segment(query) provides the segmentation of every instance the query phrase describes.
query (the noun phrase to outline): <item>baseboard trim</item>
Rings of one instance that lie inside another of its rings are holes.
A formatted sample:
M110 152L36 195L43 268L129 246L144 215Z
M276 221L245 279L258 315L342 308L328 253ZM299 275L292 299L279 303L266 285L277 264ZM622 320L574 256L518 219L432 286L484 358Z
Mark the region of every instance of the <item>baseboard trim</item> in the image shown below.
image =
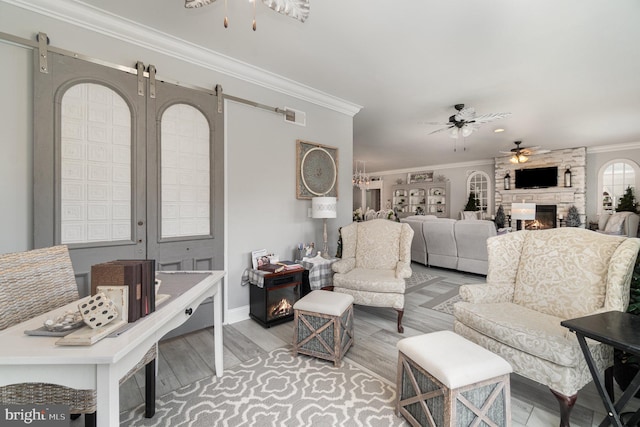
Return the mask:
M227 310L226 317L224 324L231 324L235 323L249 319L250 306L246 305L238 308L232 309Z

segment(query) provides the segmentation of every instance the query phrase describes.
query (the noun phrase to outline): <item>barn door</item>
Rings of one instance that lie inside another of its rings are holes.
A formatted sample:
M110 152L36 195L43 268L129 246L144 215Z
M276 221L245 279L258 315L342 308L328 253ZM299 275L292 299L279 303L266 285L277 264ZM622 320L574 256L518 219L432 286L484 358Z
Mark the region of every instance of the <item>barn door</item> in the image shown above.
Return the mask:
M47 73L40 73L40 58L36 50L34 65L34 247L65 244L69 247L81 296L89 294L90 265L114 259L156 259L160 269L203 269L222 268L222 196L221 192L223 171L216 152L222 150L221 126L217 126L216 96L157 82L151 89L148 78L74 58L49 52ZM198 161L185 169L188 156ZM149 97L152 88L161 99Z
M157 260L157 268L164 270L210 270L223 268L223 195L222 114L217 114L217 96L207 93L162 82L156 82L156 98L149 98L148 133L149 146L148 179L148 256Z

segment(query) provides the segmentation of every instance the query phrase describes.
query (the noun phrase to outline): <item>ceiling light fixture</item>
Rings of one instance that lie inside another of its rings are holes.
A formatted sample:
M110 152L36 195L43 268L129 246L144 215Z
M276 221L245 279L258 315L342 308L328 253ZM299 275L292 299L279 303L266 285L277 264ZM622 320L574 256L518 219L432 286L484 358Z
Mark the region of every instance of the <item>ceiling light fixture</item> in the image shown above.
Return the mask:
M449 121L445 123L439 122L424 122L429 125L439 125L444 127L430 132L429 135L440 132L447 131L450 137L456 139L463 138L463 151L466 151L465 138L469 136L475 131L479 129L482 124L510 116L511 113L492 113L481 115L477 115L474 108L469 107L465 107L465 104L456 104L454 107L457 113L449 117ZM457 151L457 146L454 144L454 152Z
M505 129L503 128L498 128L494 130L494 133L500 133L505 131Z
M516 153L510 158L510 162L514 164L516 164L525 163L527 160L528 162L528 157L521 153Z
M501 153L510 155L509 161L514 164L519 164L527 162L529 158L529 156L539 154L544 154L549 152L549 150L542 150L539 146L533 147L521 147L520 145L523 141L513 141L517 148L514 148L509 151L500 151Z
M366 174L366 161L362 161L356 160L355 171L352 180L353 186L361 189L365 189L369 187L371 181L369 175ZM362 163L362 170L357 166Z
M277 12L298 20L304 22L309 17L310 0L261 0L268 7ZM185 8L198 8L212 3L216 0L185 0ZM248 0L253 6L253 18L252 27L254 31L257 29L256 18L256 0ZM227 0L225 0L225 7L224 27L228 28L229 23L228 14Z

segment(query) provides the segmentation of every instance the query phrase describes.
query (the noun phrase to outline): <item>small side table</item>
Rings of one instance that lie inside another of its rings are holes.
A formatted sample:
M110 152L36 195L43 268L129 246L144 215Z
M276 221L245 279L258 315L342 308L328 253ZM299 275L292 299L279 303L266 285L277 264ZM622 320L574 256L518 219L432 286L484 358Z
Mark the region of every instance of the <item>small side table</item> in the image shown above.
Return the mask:
M294 269L273 273L257 270L249 270L248 274L250 286L250 317L266 328L288 321L293 320L294 316L293 305L300 299L302 290L301 289L304 269L299 267Z
M305 257L300 262L309 272L309 282L311 290L318 290L333 286L333 277L332 264L340 259L336 258L326 259L319 256L312 258Z
M586 337L632 354L640 356L640 336L637 332L640 328L640 316L618 311L612 311L594 315L562 321L561 325L576 333L577 338L587 363L599 394L607 411L608 415L599 426L605 426L610 423L615 426L623 426L620 417L620 413L624 407L640 388L640 371L634 378L619 400L614 404L605 389L604 383L600 374L596 369L592 355L586 343ZM640 410L631 417L626 425L635 426L640 420Z

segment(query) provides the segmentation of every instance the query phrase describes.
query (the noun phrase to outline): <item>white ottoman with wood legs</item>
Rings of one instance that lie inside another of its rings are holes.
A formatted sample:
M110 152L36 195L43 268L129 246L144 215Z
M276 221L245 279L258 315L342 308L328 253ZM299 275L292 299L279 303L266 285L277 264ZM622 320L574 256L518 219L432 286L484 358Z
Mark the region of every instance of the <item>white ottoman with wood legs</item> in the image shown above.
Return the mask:
M293 307L294 311L294 320L293 355L300 353L333 361L335 366L340 366L341 359L353 343L353 299L351 295L321 290L314 290L296 302Z
M509 375L512 371L511 366L504 359L450 331L441 331L399 340L397 347L399 351L398 358L396 410L398 415L402 415L412 426L428 426L432 427L449 426L453 427L470 425L511 426L510 393Z

